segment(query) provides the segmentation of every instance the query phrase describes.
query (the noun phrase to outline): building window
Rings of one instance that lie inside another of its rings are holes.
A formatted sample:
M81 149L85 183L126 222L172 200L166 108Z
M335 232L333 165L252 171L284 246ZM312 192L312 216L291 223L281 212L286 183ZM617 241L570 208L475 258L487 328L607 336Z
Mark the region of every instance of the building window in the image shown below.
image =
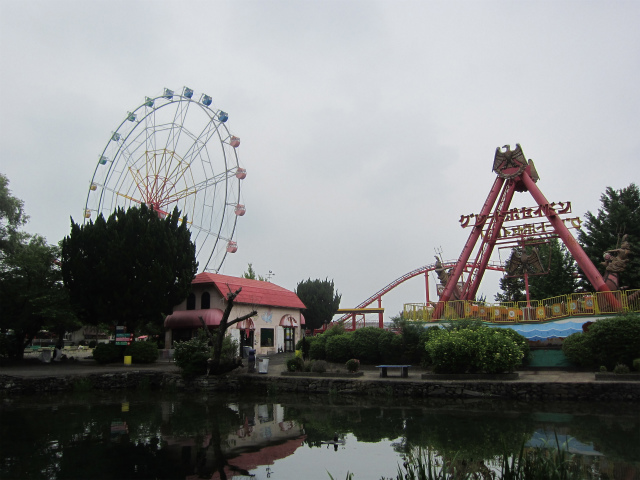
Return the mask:
M187 299L186 309L189 310L195 310L196 299L194 293L190 293Z
M260 346L263 347L273 347L274 345L274 329L270 328L261 328L260 342Z
M208 292L204 292L201 297L201 309L210 309L210 295Z

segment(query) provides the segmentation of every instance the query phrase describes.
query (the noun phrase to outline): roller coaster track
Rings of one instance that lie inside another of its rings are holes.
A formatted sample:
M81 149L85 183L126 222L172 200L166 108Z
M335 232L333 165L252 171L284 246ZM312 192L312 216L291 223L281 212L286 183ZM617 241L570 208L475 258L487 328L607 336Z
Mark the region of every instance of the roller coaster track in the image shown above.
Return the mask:
M406 281L419 275L436 270L436 264L432 263L418 268L407 273L398 278L356 306L357 309L367 307L387 293ZM496 262L490 262L486 268L490 270L500 271L504 271L504 267ZM455 267L457 261L447 261L442 263L442 266L448 269ZM349 313L344 315L333 323L343 323L354 314ZM471 263L467 263L465 269L466 272L472 271L474 265Z

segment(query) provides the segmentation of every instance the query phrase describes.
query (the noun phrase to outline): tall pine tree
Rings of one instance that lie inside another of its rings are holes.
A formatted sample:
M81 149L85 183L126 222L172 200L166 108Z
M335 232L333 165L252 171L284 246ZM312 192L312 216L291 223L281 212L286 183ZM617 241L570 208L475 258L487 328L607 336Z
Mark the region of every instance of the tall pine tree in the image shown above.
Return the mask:
M303 312L306 322L306 328L311 329L321 328L326 323L330 322L339 307L341 296L337 291L334 294L334 282L327 279L323 281L317 279L313 281L309 279L306 281L302 281L297 285L296 294L304 304L306 308Z
M602 206L595 215L590 212L586 213L582 228L578 234L578 239L584 250L601 274L604 274L603 256L604 252L619 247L623 235L627 234L631 249L630 259L620 277L620 286L632 289L640 289L640 191L637 185L632 182L628 187L616 190L608 186L600 198ZM586 280L582 280L580 284L588 290L594 289Z

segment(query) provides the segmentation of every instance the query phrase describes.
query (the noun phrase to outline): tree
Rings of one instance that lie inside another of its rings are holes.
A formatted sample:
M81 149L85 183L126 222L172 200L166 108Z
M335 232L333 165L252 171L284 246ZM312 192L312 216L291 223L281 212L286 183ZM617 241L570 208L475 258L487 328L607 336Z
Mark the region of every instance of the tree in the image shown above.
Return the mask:
M616 190L608 186L600 198L602 206L595 215L590 212L586 213L582 228L578 233L578 240L586 253L600 272L604 275L603 255L606 251L615 249L619 246L623 235L627 234L631 249L630 259L621 275L620 285L633 289L640 289L640 191L637 185L632 182L628 187ZM590 291L594 288L584 279L581 284Z
M11 195L11 192L8 187L9 181L6 176L0 173L0 258L2 258L16 246L27 239L27 235L19 230L26 222L29 218L24 214L23 201Z
M3 259L0 271L0 292L1 332L7 341L6 354L12 358L22 358L25 347L30 344L37 333L44 328L54 331L61 337L68 331L81 327L69 302L68 292L63 288L61 272L58 265L59 247L48 245L42 236L33 236L28 243L18 243L13 246L11 253Z
M541 265L546 271L542 274L528 274L529 291L531 300L541 300L561 295L573 293L576 288L575 268L576 264L568 249L555 237L547 243L538 245L537 250ZM503 292L496 295L496 301L505 302L511 302L526 301L526 292L524 276L504 276L500 281L500 286ZM534 247L528 246L526 250L529 254ZM514 254L512 250L508 263L512 260Z
M334 295L334 282L327 279L323 281L317 279L313 281L309 279L306 281L302 281L298 284L295 292L306 307L303 311L306 323L306 328L311 329L321 328L326 323L330 322L339 307L341 296L336 290Z
M576 263L567 248L557 239L557 238L551 240L547 245L541 246L539 250L541 263L544 267L549 266L549 272L543 275L529 276L529 286L531 299L540 300L547 298L574 293L577 285L576 276Z
M186 218L181 221L177 208L163 219L144 205L126 210L120 208L105 220L101 214L94 222L81 226L71 221L71 234L63 239L61 261L64 284L69 289L72 302L78 307L83 322L94 325L105 324L126 326L130 334L141 325L148 323L161 324L163 320L162 314L170 314L174 306L184 300L190 291L192 281L197 271L194 245L191 241Z
M526 301L525 285L523 277L513 277L503 276L499 281L500 288L503 292L495 294L495 302L513 302Z
M249 263L248 266L247 272L244 273L242 277L243 278L247 279L251 279L261 281L267 281L264 277L260 275L255 272L252 266L252 263Z
M203 318L199 317L204 330L207 334L213 347L213 355L209 365L209 372L216 374L223 374L236 367L240 365L233 362L225 365L221 364L221 358L223 347L224 338L229 327L242 321L257 315L257 311L253 310L247 314L230 321L228 319L233 308L235 298L241 293L242 287L234 292L228 292L227 297L227 304L219 325L216 331L215 338L209 331Z

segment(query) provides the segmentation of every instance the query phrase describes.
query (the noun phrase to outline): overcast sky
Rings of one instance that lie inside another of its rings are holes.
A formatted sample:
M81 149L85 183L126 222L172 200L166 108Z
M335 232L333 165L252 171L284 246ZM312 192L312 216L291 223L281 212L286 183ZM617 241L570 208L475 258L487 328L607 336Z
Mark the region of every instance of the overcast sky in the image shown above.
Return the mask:
M212 96L217 107L229 112L228 128L242 139L239 162L248 171L241 197L248 211L237 227L238 253L228 256L221 273L240 276L251 262L259 275L275 274L271 281L292 290L306 278L333 279L345 308L354 306L405 273L432 262L437 247L446 259L457 259L470 231L459 224L460 215L479 212L493 182L492 163L496 146L520 143L527 158L533 159L541 179L537 184L550 201L572 201L574 214L583 217L586 211L596 212L605 187L620 189L640 180L640 1L268 1L58 1L0 0L0 84L3 96L0 112L0 172L8 176L13 194L23 200L31 219L27 229L56 243L69 233L70 217L81 222L88 189L100 153L126 113L167 87L181 92L183 85ZM387 318L398 313L405 303L425 300L424 277L418 277L383 298ZM479 291L492 300L498 288L495 274L485 279ZM532 206L529 194L516 194L511 206Z

